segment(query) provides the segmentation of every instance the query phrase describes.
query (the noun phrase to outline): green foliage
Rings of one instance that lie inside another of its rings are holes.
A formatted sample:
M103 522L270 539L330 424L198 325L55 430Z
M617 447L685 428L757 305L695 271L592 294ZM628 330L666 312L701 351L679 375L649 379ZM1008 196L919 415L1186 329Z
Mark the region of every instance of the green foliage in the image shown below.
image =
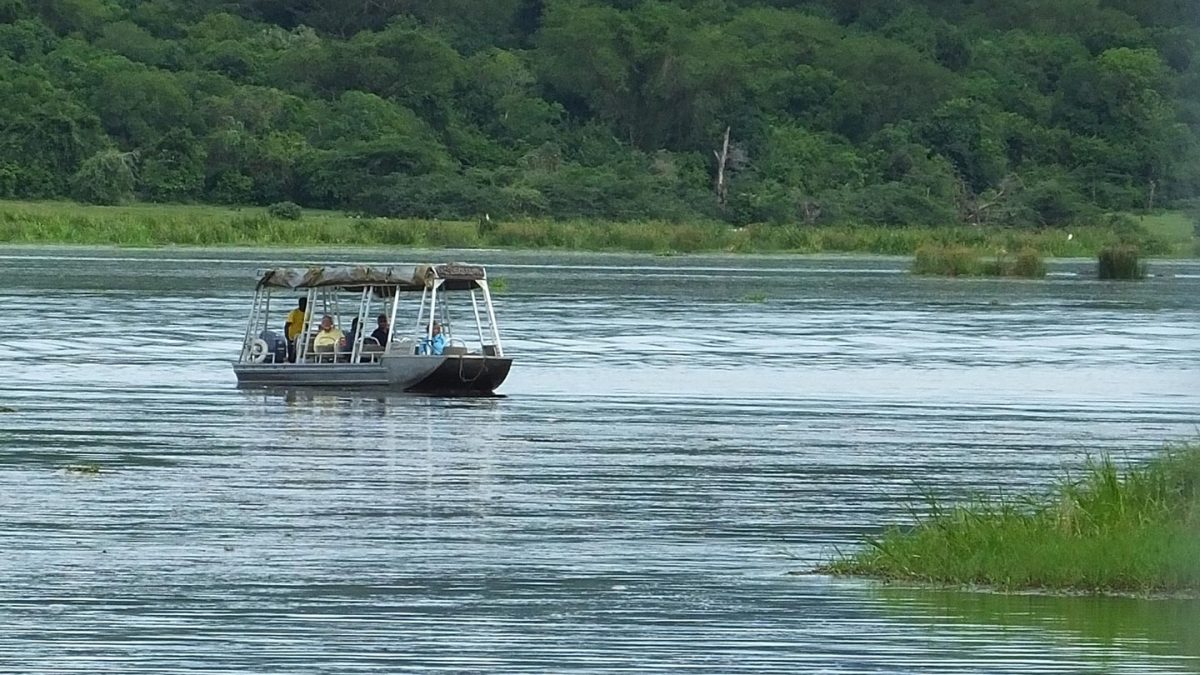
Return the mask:
M1110 458L1089 462L1081 478L1063 477L1051 493L1042 497L982 497L964 505L946 506L930 496L923 514L911 528L895 528L867 541L867 548L824 566L822 571L911 581L966 585L986 585L1006 590L1045 589L1096 592L1197 592L1200 585L1200 499L1200 445L1173 450L1143 466L1120 472Z
M14 23L26 13L27 9L23 0L0 0L0 24Z
M287 201L270 204L267 208L268 215L279 219L296 221L302 219L302 210L300 206L293 202Z
M1136 245L1128 244L1117 244L1103 248L1098 255L1098 278L1105 280L1135 280L1144 278L1146 273L1145 265L1140 262L1140 250Z
M788 227L770 234L777 242L812 243L800 225L1056 227L1086 223L1109 211L1154 212L1200 195L1200 17L1184 3L1078 0L1059 2L954 3L811 0L802 3L550 0L410 0L358 4L260 0L182 2L173 0L0 0L0 197L52 198L70 195L84 160L110 148L135 156L136 196L146 200L259 204L292 201L309 208L353 208L374 213L475 220L483 213L532 218L690 221L720 219L736 225L767 223ZM714 154L730 127L725 198L718 207Z
M187 130L172 130L142 154L142 162L138 174L139 192L151 200L179 202L192 200L199 197L204 186L206 151Z
M72 196L81 202L102 205L118 204L131 199L136 181L132 167L133 161L131 155L114 150L105 150L84 161L72 179Z

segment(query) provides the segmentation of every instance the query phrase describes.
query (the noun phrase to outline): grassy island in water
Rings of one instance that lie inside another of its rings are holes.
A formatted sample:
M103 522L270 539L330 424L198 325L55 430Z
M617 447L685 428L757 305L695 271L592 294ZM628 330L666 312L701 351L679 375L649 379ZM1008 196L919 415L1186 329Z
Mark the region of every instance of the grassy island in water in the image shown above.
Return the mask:
M1148 464L1120 472L1109 458L1090 463L1081 478L1066 477L1044 498L996 497L947 508L933 502L931 513L911 528L894 528L868 541L863 549L821 567L820 572L922 583L988 587L1006 591L1035 590L1099 593L1200 593L1200 443L1170 450Z
M1058 228L1016 228L959 226L751 225L740 228L717 222L680 223L657 221L640 222L528 220L441 221L362 217L337 212L304 210L298 219L278 218L262 207L134 204L121 206L94 206L63 202L0 201L0 244L63 244L141 247L168 246L391 246L417 248L496 248L652 252L816 253L831 252L912 255L923 247L953 246L983 255L1024 251L1051 257L1092 256L1116 239L1136 237L1146 255L1193 255L1195 250L1190 221L1181 213L1142 217L1133 233L1113 224Z

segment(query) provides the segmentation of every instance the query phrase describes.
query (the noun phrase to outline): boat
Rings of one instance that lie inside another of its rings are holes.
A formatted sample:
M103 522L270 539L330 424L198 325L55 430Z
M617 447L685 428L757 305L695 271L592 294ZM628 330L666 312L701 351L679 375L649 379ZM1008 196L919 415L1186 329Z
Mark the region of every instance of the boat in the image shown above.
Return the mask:
M256 288L239 355L233 366L239 387L296 387L357 388L443 395L492 395L506 378L513 361L504 354L487 277L483 266L462 263L369 266L316 266L304 268L272 268L258 271ZM289 331L296 334L293 340L286 339L288 315L294 309L293 317L303 315L302 323ZM380 340L369 333L377 326L385 339ZM332 330L321 332L321 321L332 324ZM466 329L456 334L456 319Z

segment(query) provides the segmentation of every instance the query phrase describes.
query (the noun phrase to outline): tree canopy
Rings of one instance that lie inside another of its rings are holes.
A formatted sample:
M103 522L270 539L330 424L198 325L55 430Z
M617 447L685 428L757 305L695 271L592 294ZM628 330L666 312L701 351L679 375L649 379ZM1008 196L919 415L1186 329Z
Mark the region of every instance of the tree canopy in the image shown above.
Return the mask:
M1069 222L1105 212L1150 209L1200 197L1200 3L1171 0L1011 0L1007 2L908 0L158 0L0 0L0 197L33 199L69 196L101 203L124 199L267 204L279 202L397 216L721 219L731 222L995 223L1034 226ZM714 185L721 154L726 157L721 201Z

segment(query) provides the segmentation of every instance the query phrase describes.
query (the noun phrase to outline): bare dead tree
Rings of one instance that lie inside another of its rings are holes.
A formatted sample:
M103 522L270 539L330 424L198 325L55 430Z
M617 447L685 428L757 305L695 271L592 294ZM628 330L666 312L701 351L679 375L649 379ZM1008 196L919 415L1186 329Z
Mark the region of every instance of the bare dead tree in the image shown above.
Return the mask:
M1009 175L994 189L977 195L967 186L965 181L960 178L959 183L960 203L960 217L967 223L973 225L985 225L989 220L990 216L989 211L1003 203L1011 190L1023 187L1019 176Z
M727 165L729 161L730 139L730 133L731 129L728 125L725 131L721 150L719 152L714 150L714 154L717 160L717 172L715 180L715 191L717 195L718 203L721 208L726 206L728 187L726 173Z
M801 209L803 213L805 223L809 225L815 224L820 218L822 210L821 205L816 201L809 199L804 199L801 204Z

